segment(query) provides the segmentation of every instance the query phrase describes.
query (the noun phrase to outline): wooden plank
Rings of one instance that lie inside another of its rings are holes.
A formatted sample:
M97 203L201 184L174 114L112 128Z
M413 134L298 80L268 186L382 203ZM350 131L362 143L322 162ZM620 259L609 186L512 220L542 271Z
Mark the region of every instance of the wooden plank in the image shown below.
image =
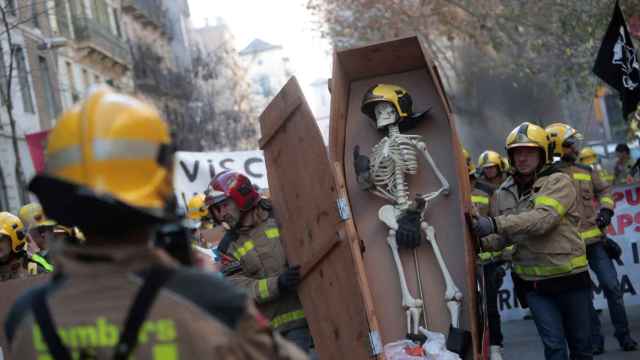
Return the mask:
M294 77L293 77L274 100L299 98L301 103L295 106L270 105L260 117L263 133L270 137L262 144L267 167L270 191L276 215L280 222L282 241L290 264L312 264L312 269L307 272L298 290L317 350L321 359L336 359L343 358L366 359L369 355L369 324L358 281L354 273L355 266L349 242L337 240L338 232L346 233L336 205L337 193L333 169L328 160L319 129Z
M357 80L370 77L396 73L423 68L424 68L424 57L420 49L420 45L417 37L407 37L381 43L376 43L339 52L340 62L342 69L347 77L351 80Z
M289 117L303 101L302 92L298 83L290 80L285 85L281 91L277 94L260 116L261 124L265 124L261 127L262 136L259 142L260 148L263 148L266 144L275 134L282 125L286 122ZM269 118L272 116L276 116L276 118Z
M329 153L329 157L331 162L339 161L341 164L344 153L344 144L345 138L344 133L346 129L343 121L335 121L332 119L346 119L349 96L349 82L345 77L339 57L334 52L333 61L333 69L332 78L330 84L331 97L330 116Z

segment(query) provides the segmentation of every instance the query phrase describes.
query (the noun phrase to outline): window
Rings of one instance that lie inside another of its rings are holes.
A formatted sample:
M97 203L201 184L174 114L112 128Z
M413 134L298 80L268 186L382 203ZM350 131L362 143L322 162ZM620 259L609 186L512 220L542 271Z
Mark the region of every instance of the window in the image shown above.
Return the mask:
M38 59L39 64L40 76L44 88L46 107L51 120L56 118L57 112L57 108L54 95L54 91L51 80L47 59L43 56L39 56Z
M6 4L8 13L13 16L17 16L17 11L16 0L7 0Z
M79 100L79 96L76 87L74 74L72 62L66 61L65 64L68 80L69 85L68 86L71 98L71 102L74 103Z
M39 28L40 26L39 22L39 18L37 2L39 0L31 0L31 18L32 24L35 28Z
M0 48L0 86L2 87L2 91L3 93L6 91L7 85L8 70L6 66L4 55L4 51L1 45ZM5 104L5 100L3 96L0 100L0 103Z
M84 89L83 92L86 92L90 86L91 84L88 72L86 69L82 69L82 77Z
M269 97L273 95L273 90L272 90L269 77L265 75L263 75L259 77L258 82L258 86L259 84L261 94L265 97Z
M20 47L16 45L15 53L16 69L18 74L20 89L21 93L24 112L34 114L35 112L29 79L29 75L27 71L26 60L24 50Z
M121 31L120 24L120 19L118 11L116 9L112 8L113 17L115 25L116 34L119 38L123 38L122 29Z

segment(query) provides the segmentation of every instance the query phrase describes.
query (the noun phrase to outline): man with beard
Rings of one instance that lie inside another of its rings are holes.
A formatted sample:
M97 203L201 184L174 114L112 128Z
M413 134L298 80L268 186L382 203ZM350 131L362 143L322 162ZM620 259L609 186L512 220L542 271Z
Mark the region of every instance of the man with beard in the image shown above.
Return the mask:
M273 214L274 210L269 200L262 198L246 176L238 172L228 171L219 174L211 181L205 200L214 221L223 225L227 230L218 248L223 255L234 260L228 263L222 271L231 282L246 290L255 301L260 311L268 317L272 328L313 356L313 342L296 289L301 280L299 266L290 266L287 262L280 238L279 228Z

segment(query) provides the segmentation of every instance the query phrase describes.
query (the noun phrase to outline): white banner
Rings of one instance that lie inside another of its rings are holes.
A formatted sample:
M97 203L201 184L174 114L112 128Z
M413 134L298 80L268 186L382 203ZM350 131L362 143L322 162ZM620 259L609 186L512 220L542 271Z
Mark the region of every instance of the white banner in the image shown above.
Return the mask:
M213 177L217 174L225 170L236 170L248 176L253 183L261 188L268 188L267 173L262 151L256 150L252 151L226 152L177 152L175 157L174 178L174 182L175 192L181 207L184 207L189 198L197 193L205 191Z
M615 187L612 192L615 203L616 201L615 214L607 232L609 237L618 243L623 251L622 260L624 265L620 266L616 265L617 270L624 294L625 305L640 304L640 257L638 247L640 240L640 206L640 183L626 186ZM503 321L521 319L527 311L521 308L514 296L511 276L508 272L504 279L504 283L498 295L498 304ZM604 309L608 306L601 290L596 288L595 305L597 309ZM597 284L597 277L591 272L591 279Z

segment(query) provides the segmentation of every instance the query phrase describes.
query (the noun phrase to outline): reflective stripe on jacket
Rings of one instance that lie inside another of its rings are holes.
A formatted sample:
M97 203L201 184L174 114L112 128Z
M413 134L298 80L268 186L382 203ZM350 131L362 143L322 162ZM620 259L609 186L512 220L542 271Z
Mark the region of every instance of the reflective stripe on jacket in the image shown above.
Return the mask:
M274 218L270 217L248 230L237 232L238 237L230 243L227 253L232 255L241 265L241 271L228 277L231 282L246 290L255 301L260 311L269 318L272 328L279 331L285 331L307 325L299 298L296 293L280 293L278 286L278 276L287 269L286 257L281 243L278 225Z
M516 245L512 259L515 271L525 280L534 280L557 277L587 271L585 244L580 237L576 227L580 219L576 201L576 191L571 179L565 174L557 172L539 177L529 191L520 195L513 178L509 178L494 194L491 200L490 216L494 216L498 232L482 239L483 246L491 250L498 250L512 244Z
M597 171L593 171L588 165L574 164L564 161L560 161L553 165L561 171L571 177L575 186L577 193L577 205L580 218L578 229L581 238L589 245L603 240L603 233L597 226L596 219L598 212L598 204L602 207L613 211L615 205L612 197L610 193L610 185L601 179Z

